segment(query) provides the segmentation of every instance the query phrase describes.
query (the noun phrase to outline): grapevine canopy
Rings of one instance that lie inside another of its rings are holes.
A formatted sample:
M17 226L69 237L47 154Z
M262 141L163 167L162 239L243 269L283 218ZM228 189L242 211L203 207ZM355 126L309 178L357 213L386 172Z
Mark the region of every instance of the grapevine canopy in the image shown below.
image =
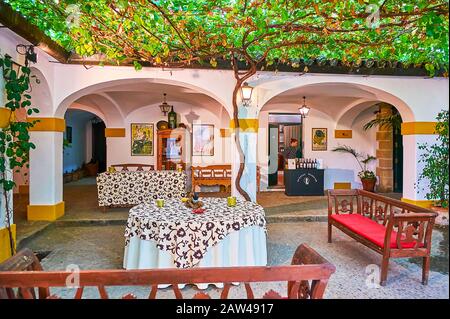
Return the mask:
M31 23L37 26L51 38L67 50L72 51L83 57L98 56L105 63L134 63L137 69L144 63L156 66L184 66L193 63L208 63L212 67L217 66L217 60L240 61L263 68L277 61L297 67L299 59L338 60L347 65L357 64L364 60L400 62L404 64L423 65L433 75L436 70L448 70L448 0L347 0L343 1L331 0L139 0L132 1L117 0L5 0Z

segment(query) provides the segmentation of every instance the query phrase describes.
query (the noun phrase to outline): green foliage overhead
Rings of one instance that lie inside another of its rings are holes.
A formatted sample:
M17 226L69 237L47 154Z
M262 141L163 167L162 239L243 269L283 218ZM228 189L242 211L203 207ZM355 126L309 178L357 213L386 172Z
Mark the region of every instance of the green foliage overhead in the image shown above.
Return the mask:
M348 65L357 65L363 59L398 61L407 64L425 64L426 69L433 75L438 68L448 70L448 0L409 0L401 1L347 0L343 1L303 0L294 1L280 0L139 0L132 1L112 0L6 0L10 5L65 48L74 51L84 57L100 54L108 62L129 62L139 69L141 60L157 66L172 65L185 65L193 62L208 63L215 68L218 59L230 60L237 59L259 67L279 61L297 67L299 59L337 59ZM375 15L379 8L379 20Z
M426 198L429 200L435 200L438 204L445 208L449 207L449 110L442 110L436 118L438 122L436 126L437 138L435 144L421 144L419 147L422 153L419 162L425 165L419 177L419 188L424 189L422 182L426 182L430 184L427 190Z

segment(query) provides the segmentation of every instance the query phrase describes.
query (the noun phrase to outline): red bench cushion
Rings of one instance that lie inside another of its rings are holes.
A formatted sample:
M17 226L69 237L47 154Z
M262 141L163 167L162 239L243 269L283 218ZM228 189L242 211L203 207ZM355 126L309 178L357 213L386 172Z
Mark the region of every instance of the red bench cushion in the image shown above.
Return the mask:
M367 217L362 216L358 214L334 214L329 217L341 224L355 233L361 236L382 248L384 248L384 242L386 227L382 225ZM396 241L397 233L392 230L390 244L390 248L397 248L397 243ZM402 248L414 248L416 243L414 242L402 242L401 244ZM420 244L421 248L424 244Z

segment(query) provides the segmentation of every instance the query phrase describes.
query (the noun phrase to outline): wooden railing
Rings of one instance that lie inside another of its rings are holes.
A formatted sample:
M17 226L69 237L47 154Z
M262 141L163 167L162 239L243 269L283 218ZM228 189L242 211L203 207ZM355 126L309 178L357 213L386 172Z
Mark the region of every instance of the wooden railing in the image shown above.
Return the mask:
M239 267L217 268L167 269L141 270L83 270L76 273L61 271L43 271L37 259L29 249L22 250L16 255L0 265L0 298L12 299L21 298L30 299L41 298L60 298L50 292L52 287L67 287L67 278L78 281L74 290L73 298L78 299L82 298L86 287L96 287L102 300L109 298L106 286L148 286L148 299L156 298L159 284L170 284L176 298L180 299L184 297L177 284L223 283L224 285L219 297L226 300L233 283L244 283L247 298L251 299L256 298L250 283L261 282L287 282L287 298L296 299L318 299L322 298L330 277L335 271L335 267L307 245L302 244L297 249L293 257L291 265L268 267ZM274 299L283 298L278 292L270 290L261 297ZM194 298L203 299L212 297L205 293L197 293ZM137 298L133 293L127 293L121 298Z

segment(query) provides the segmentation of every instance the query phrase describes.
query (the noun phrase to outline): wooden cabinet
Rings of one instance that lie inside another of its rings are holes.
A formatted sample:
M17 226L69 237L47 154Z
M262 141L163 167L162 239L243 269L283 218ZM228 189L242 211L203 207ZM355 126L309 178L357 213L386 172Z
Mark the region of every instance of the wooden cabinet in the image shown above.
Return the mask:
M189 131L183 128L176 128L178 129L157 130L157 170L176 170L180 165L184 171L186 168L186 164L189 160L189 148L188 144L190 139Z

